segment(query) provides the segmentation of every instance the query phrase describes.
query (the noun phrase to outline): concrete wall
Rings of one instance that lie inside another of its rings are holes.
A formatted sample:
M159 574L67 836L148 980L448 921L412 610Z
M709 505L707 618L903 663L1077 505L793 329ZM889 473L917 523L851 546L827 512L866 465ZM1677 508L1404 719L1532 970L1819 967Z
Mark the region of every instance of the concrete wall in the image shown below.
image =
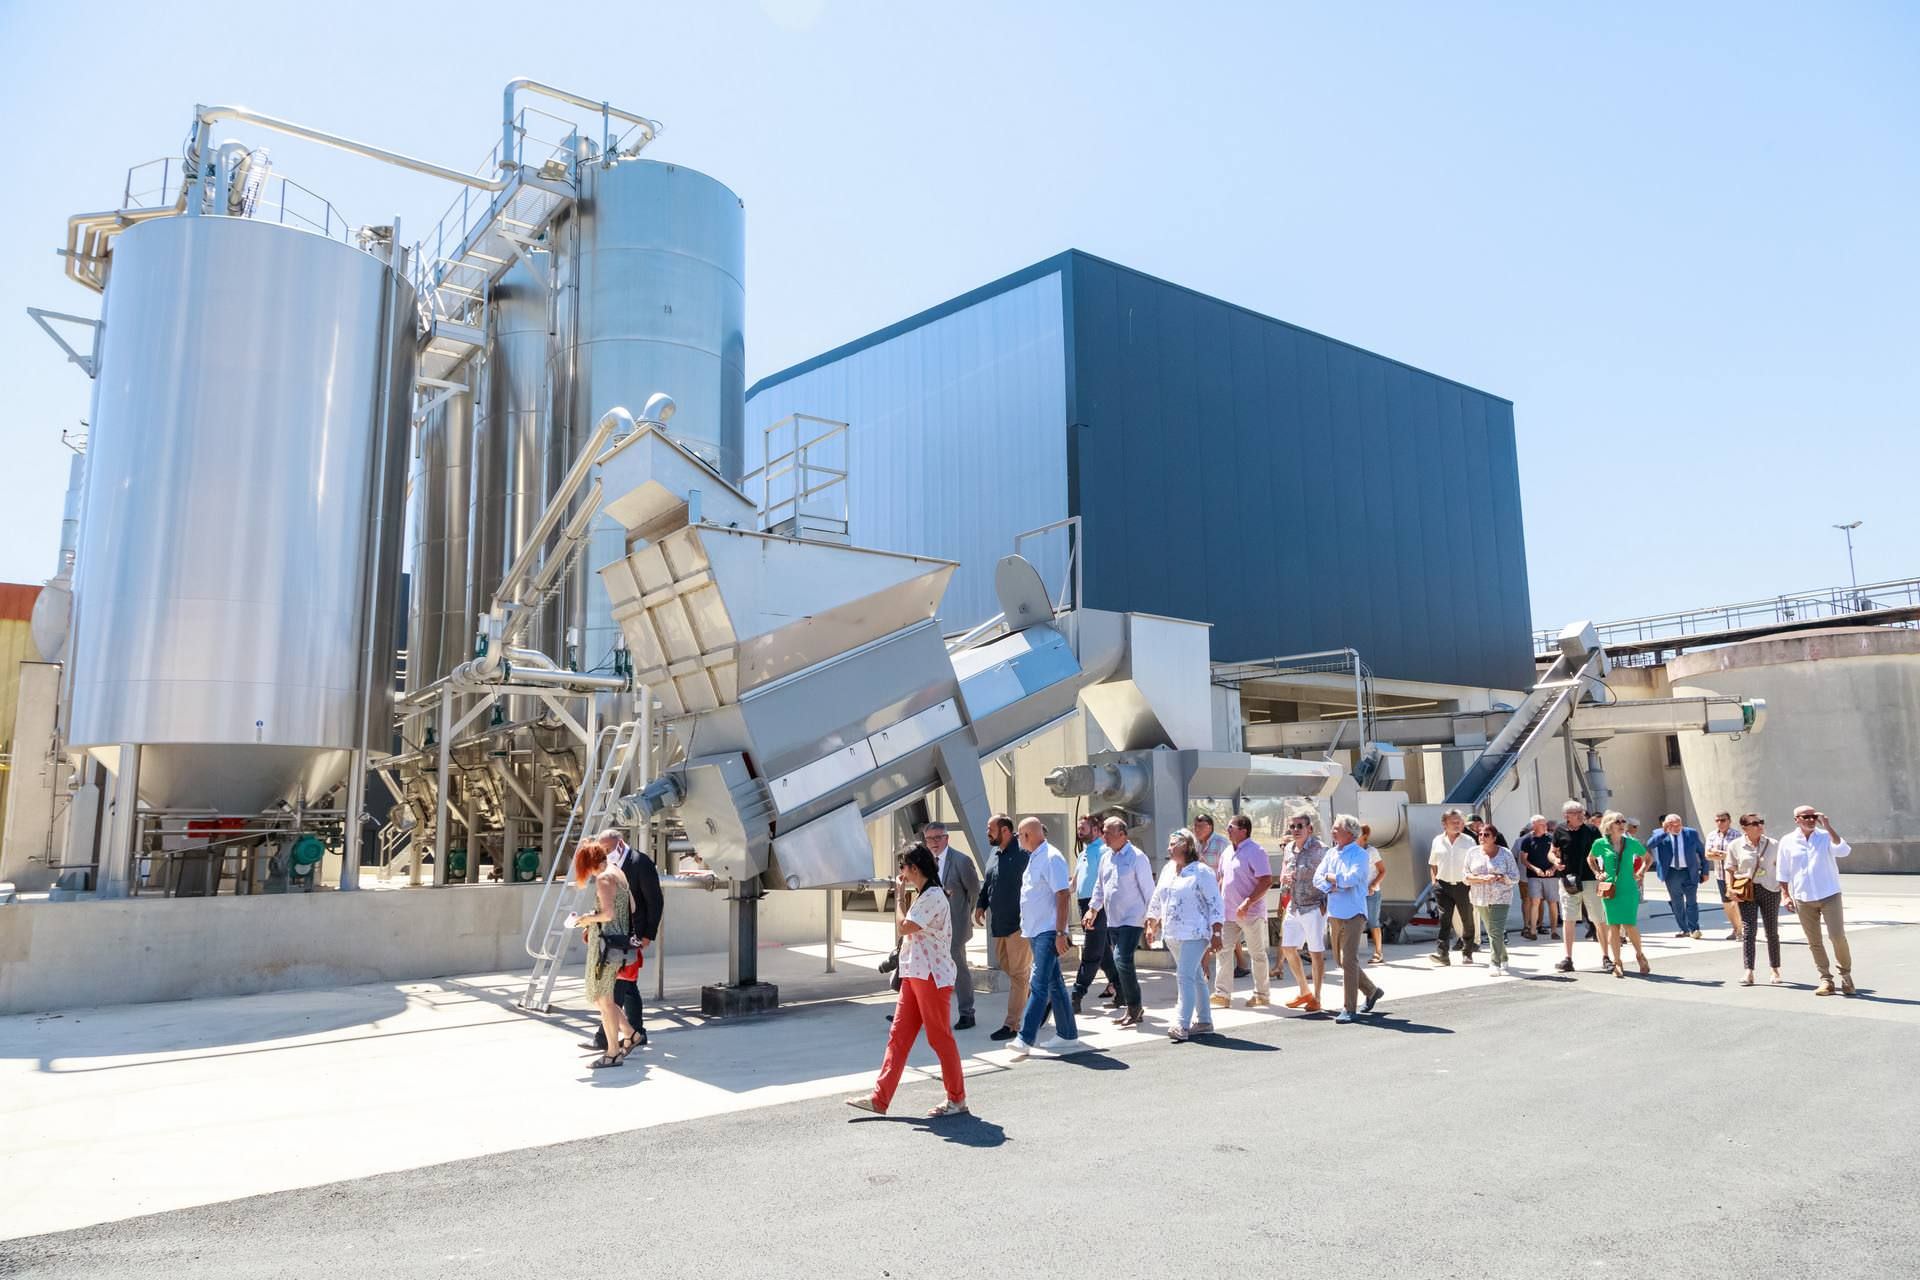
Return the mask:
M1767 699L1767 717L1760 734L1738 739L1682 737L1687 787L1698 810L1758 811L1767 817L1773 834L1785 833L1793 806L1810 802L1827 811L1853 849L1846 871L1920 872L1920 632L1879 628L1846 628L1771 638L1674 658L1667 668L1675 695L1729 693Z
M282 989L428 979L450 975L531 969L522 944L540 896L539 886L483 885L425 889L269 896L20 903L0 907L0 1013L241 994ZM668 958L724 952L727 934L725 893L670 888L661 940ZM773 893L760 906L760 938L763 946L823 941L826 924L825 893Z
M1625 735L1602 744L1599 751L1612 797L1606 806L1640 822L1640 839L1649 838L1667 812L1680 812L1687 824L1705 832L1711 826L1710 815L1726 806L1707 800L1707 823L1688 805L1683 766L1669 766L1666 734ZM1626 702L1673 697L1664 667L1621 667L1608 674L1607 684L1617 698ZM1576 764L1585 767L1585 750L1576 750ZM1569 797L1560 797L1550 815L1558 821L1558 805ZM1681 739L1700 739L1700 734L1687 734Z

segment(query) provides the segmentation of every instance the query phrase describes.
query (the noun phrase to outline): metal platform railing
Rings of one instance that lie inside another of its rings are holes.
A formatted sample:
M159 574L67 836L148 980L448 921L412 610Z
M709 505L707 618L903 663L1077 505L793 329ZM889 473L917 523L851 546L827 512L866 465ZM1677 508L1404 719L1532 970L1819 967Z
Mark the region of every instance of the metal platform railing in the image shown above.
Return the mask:
M1595 625L1602 647L1643 644L1757 627L1830 619L1841 621L1853 615L1905 608L1920 608L1920 577L1851 586L1833 587L1761 599L1627 619ZM1558 628L1534 631L1535 655L1550 656L1558 651Z

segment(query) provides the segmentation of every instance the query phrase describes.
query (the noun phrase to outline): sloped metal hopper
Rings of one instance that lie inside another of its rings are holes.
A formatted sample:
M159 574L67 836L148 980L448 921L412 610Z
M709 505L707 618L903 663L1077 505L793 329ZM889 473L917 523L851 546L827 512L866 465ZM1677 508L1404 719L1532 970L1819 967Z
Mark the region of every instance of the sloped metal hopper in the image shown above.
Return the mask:
M949 561L796 540L750 530L691 525L642 546L600 571L633 659L636 682L650 688L668 718L730 705L756 688L934 616L956 565Z

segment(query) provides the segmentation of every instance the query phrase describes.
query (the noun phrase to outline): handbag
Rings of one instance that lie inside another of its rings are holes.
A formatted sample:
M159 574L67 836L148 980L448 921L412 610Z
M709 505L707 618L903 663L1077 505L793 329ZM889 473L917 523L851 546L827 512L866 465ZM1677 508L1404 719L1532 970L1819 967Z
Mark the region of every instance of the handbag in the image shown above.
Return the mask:
M1601 899L1606 900L1614 898L1618 887L1618 875L1628 873L1629 869L1625 863L1626 854L1623 847L1619 855L1621 861L1617 863L1617 872L1616 879L1612 881L1602 880L1596 885L1596 892Z

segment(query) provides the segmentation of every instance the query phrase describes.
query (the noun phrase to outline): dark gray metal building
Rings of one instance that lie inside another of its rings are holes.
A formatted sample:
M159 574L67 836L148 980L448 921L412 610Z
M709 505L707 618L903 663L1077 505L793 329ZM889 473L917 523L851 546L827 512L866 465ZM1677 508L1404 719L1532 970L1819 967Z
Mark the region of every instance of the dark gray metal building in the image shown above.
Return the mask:
M1069 251L764 379L748 390L748 467L765 457L762 430L797 412L846 422L847 513L854 542L962 560L942 621L956 630L992 614L991 567L1021 533L1073 515L1082 518L1084 598L1092 607L1157 613L1212 622L1215 661L1242 661L1352 646L1379 677L1508 688L1532 686L1531 629L1512 405L1507 400L1078 251ZM1065 571L1063 535L1022 546L1052 581Z

